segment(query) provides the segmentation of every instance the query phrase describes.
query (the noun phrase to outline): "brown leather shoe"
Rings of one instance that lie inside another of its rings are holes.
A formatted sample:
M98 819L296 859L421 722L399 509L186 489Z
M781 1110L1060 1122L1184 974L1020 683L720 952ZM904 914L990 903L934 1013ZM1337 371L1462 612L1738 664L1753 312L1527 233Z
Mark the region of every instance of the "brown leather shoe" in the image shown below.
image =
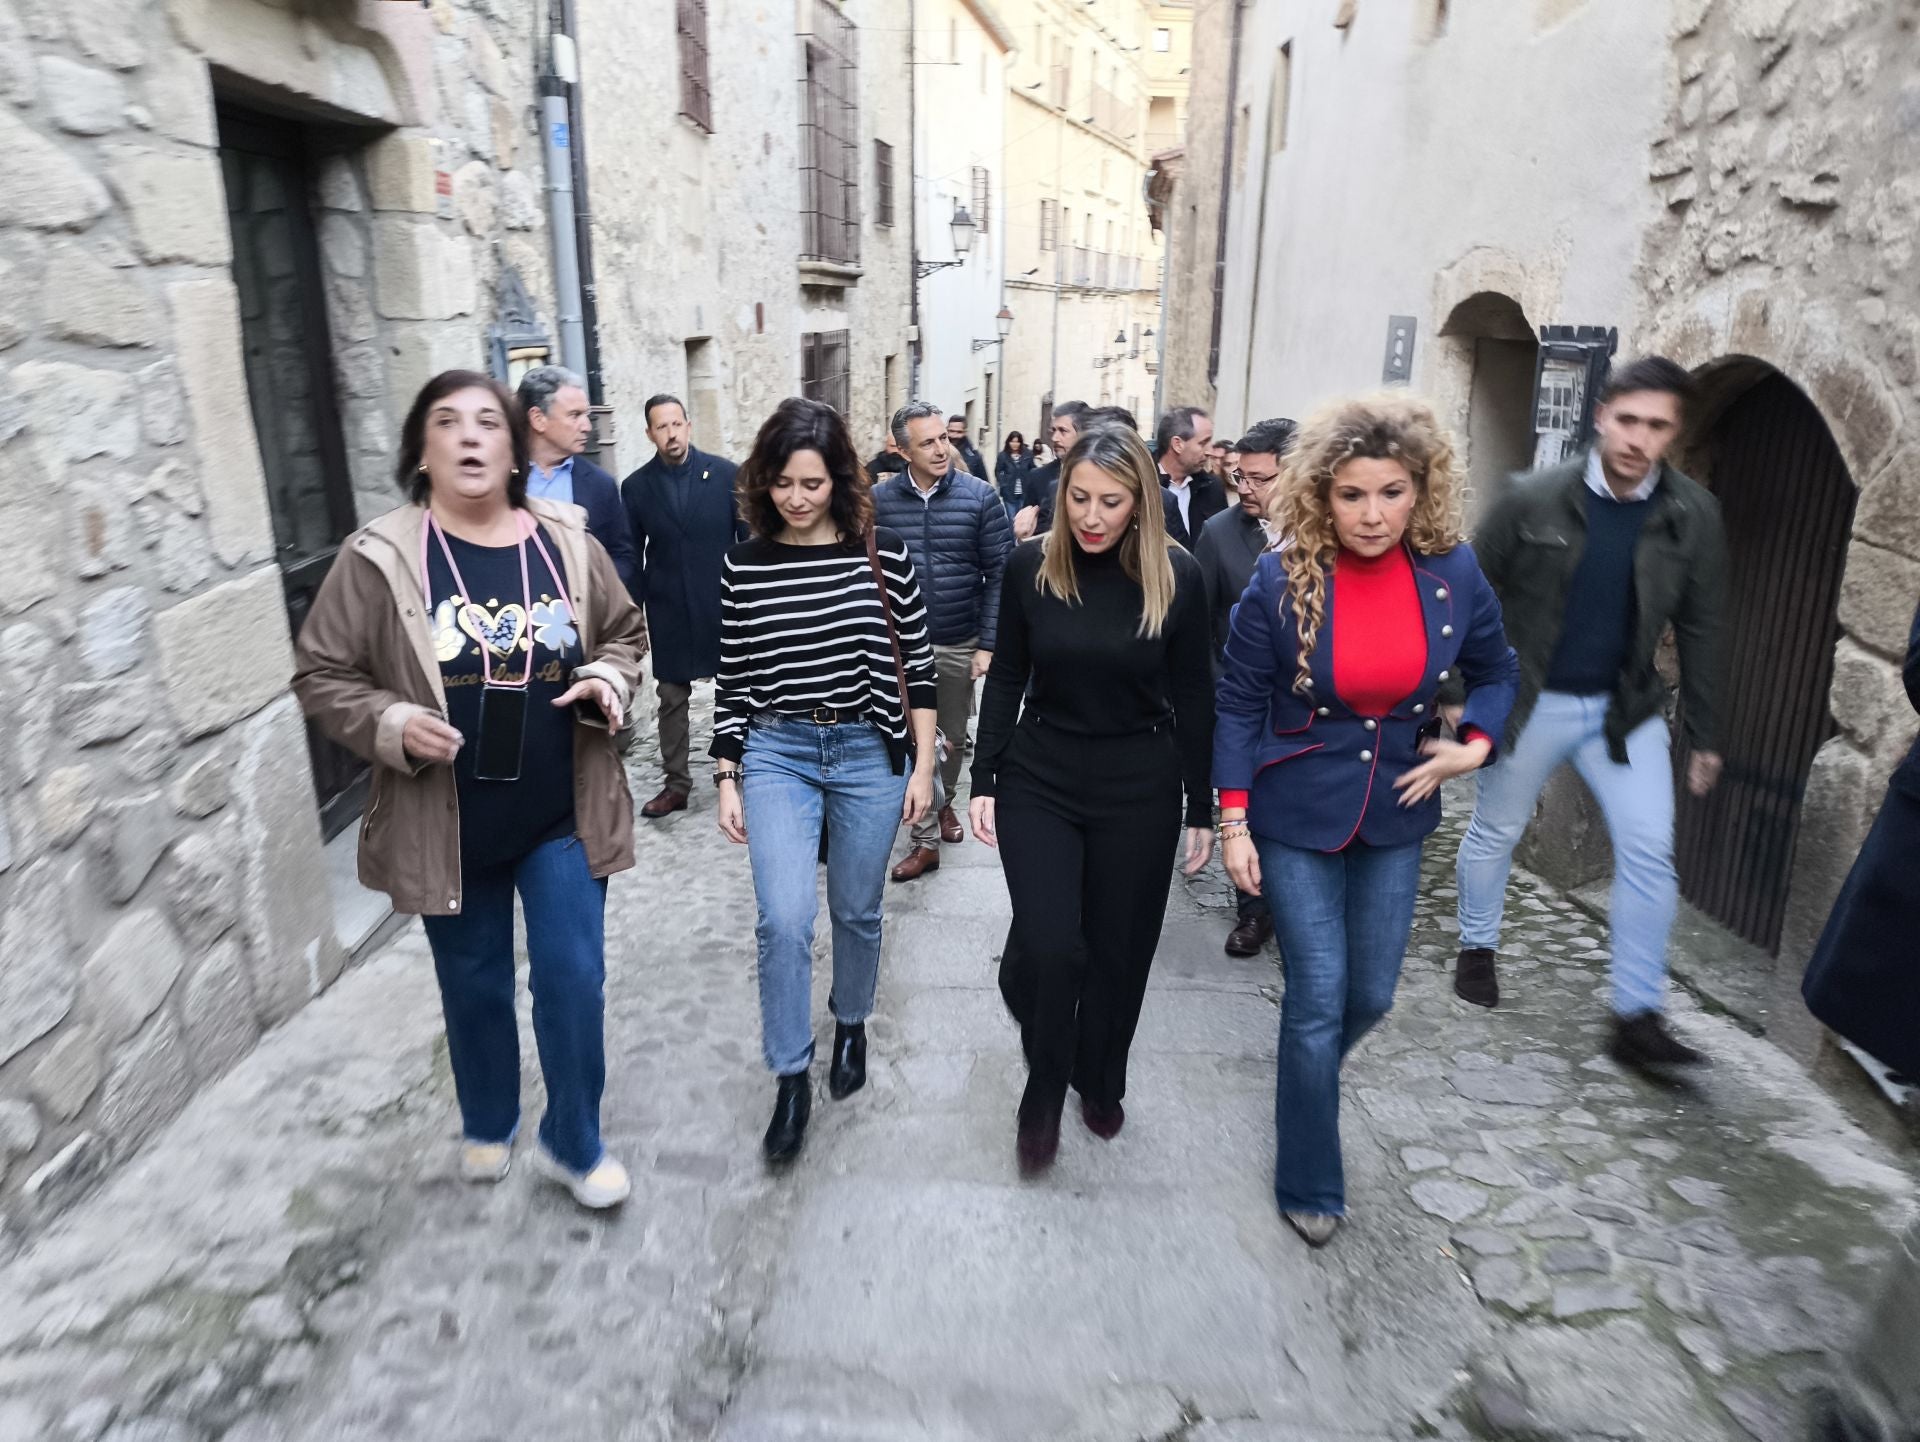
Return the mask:
M957 844L965 840L965 832L952 806L942 807L938 816L940 837L944 843Z
M938 869L940 862L939 850L932 847L915 847L892 869L891 876L895 882L904 882L917 879L926 873Z
M1241 918L1229 935L1225 943L1225 954L1238 958L1252 957L1259 954L1273 933L1273 923L1270 915L1262 914Z
M663 790L641 808L641 815L648 819L660 819L674 812L685 810L689 803L687 794L668 788Z

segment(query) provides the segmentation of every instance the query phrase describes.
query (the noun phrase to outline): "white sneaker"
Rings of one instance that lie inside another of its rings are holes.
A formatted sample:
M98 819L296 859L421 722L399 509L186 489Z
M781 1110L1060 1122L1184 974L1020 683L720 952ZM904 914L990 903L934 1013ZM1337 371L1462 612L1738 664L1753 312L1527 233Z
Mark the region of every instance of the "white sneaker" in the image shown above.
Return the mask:
M460 1148L459 1171L463 1180L475 1183L497 1183L505 1179L510 1169L512 1157L511 1144L491 1144L464 1142Z
M595 1210L610 1208L626 1200L631 1193L631 1183L626 1168L606 1154L592 1170L584 1174L574 1172L551 1155L543 1145L537 1145L533 1157L536 1171L566 1188L581 1206Z

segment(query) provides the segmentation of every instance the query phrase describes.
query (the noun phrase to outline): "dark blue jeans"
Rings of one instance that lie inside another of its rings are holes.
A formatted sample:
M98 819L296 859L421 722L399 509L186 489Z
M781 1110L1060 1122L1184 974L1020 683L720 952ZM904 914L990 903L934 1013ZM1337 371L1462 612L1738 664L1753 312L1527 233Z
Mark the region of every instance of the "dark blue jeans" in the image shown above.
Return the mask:
M1282 951L1285 986L1281 1011L1276 1092L1277 1153L1274 1194L1281 1210L1339 1216L1346 1212L1338 1118L1340 1068L1345 1055L1391 1008L1410 932L1419 875L1421 844L1379 849L1355 842L1336 854L1305 850L1255 837L1264 884Z
M590 1171L603 1157L598 1115L605 1076L603 1017L605 881L592 878L583 845L571 836L541 845L511 865L464 874L462 914L423 918L441 991L451 1061L466 1139L482 1143L511 1142L519 1123L520 1057L515 1010L514 897L517 889L525 912L534 1034L548 1093L538 1138L556 1159L577 1172Z

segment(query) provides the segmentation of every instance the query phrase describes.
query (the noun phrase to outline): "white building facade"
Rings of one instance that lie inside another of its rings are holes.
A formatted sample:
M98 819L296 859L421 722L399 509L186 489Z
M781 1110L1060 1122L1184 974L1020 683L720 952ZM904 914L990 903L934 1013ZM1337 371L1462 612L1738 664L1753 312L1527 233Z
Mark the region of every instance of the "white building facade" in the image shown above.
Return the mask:
M1006 213L1005 93L1015 37L988 0L920 0L917 20L914 69L916 120L914 188L918 291L918 362L913 395L966 417L969 435L990 462L1005 430L1002 350L997 317L1005 304Z

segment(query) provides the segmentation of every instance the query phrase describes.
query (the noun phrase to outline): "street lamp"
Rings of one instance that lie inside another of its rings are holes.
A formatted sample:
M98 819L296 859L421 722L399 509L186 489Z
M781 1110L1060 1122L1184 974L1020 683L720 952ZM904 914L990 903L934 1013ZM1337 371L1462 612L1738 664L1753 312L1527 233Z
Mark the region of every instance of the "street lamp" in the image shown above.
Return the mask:
M940 270L962 265L972 248L977 231L975 223L963 204L956 201L950 224L950 230L955 258L947 261L921 261L916 264L916 279L922 279Z
M1003 304L995 318L997 336L993 338L973 338L971 348L974 353L993 346L1003 346L1012 329L1014 317L1009 308ZM1000 435L999 424L1004 411L1005 377L1003 364L999 389L994 399L996 415L991 418L994 436Z

